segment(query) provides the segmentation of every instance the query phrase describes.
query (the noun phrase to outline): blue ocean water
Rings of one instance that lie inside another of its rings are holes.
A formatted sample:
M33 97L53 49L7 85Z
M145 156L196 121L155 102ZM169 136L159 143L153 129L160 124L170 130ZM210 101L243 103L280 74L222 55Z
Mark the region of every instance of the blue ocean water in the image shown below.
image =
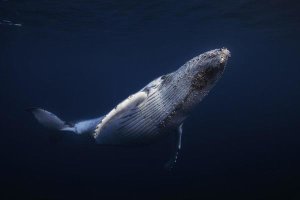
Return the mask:
M41 0L1 0L0 5L0 89L1 93L0 148L1 163L0 167L1 199L187 199L300 199L300 146L300 126L299 122L300 108L300 68L299 64L300 44L300 4L295 1L272 0L260 1L254 0L230 1L175 1L168 0L141 1L95 0L91 1ZM216 86L185 122L181 150L177 165L172 172L164 170L163 165L173 152L176 141L171 138L150 146L140 147L104 147L95 144L92 138L60 133L42 128L24 109L33 106L39 106L50 110L67 120L87 119L105 114L119 102L157 77L175 70L191 58L205 51L226 46L232 53L224 75Z

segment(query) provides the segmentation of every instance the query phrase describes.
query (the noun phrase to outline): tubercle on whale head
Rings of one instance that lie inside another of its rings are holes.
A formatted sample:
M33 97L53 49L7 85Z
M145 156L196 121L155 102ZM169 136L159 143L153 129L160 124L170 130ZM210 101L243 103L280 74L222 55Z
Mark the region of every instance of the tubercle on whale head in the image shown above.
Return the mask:
M202 62L203 65L204 63L204 67L219 67L219 65L225 65L227 62L229 57L231 57L231 53L230 52L227 48L223 47L223 48L212 50L204 53L198 56L202 58L199 60L203 61L198 63L200 66Z
M224 47L220 49L221 53L219 54L221 54L220 58L220 62L223 63L227 64L226 63L229 57L231 57L231 53L230 52L227 48Z
M204 68L213 67L219 67L220 65L224 67L225 66L227 62L229 57L231 57L231 53L230 52L227 48L223 47L223 48L211 50L212 51L208 51L197 56L188 61L183 67L179 68L179 72L181 70L183 70L191 74L196 73L199 71L203 70Z

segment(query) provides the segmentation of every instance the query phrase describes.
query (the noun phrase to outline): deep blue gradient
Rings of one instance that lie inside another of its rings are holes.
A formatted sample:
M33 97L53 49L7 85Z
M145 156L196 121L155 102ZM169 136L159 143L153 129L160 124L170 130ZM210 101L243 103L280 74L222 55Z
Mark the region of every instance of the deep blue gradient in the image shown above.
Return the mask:
M1 163L0 167L1 199L144 199L300 199L300 63L300 6L294 1L278 0L258 1L254 0L232 1L141 1L25 0L1 0L0 5L0 95L1 114L0 127L0 148ZM67 120L87 119L105 114L124 98L140 89L153 79L177 69L189 59L203 52L225 46L232 54L223 77L212 91L185 122L182 149L177 165L172 172L164 171L163 165L174 151L176 141L172 137L153 145L142 147L103 147L95 144L91 137L57 133L43 128L23 109L33 106L39 106L52 111Z

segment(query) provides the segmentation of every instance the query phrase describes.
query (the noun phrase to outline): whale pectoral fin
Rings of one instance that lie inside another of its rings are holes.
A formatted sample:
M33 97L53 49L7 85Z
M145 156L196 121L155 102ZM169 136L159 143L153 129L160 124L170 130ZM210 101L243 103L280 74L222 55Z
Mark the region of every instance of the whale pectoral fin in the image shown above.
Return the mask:
M177 132L178 140L177 147L175 153L165 165L165 169L170 170L172 170L174 167L177 161L179 152L181 148L181 144L183 129L182 130L183 123L178 127Z
M97 143L104 144L119 144L123 142L121 141L127 140L126 135L124 135L120 134L117 130L121 127L123 122L128 119L132 113L137 112L139 108L139 105L143 103L146 100L148 93L144 91L140 91L130 96L119 104L104 117L101 121L96 127L94 134L94 137Z

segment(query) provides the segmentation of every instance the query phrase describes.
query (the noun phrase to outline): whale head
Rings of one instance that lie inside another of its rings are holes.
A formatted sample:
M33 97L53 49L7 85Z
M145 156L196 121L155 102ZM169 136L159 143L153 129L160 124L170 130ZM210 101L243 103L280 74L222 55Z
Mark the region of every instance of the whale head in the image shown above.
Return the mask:
M217 49L206 52L195 57L187 62L174 73L175 78L173 83L179 89L176 91L182 98L176 107L176 111L182 110L184 115L193 109L209 92L221 77L224 71L229 57L231 56L229 50L225 48L220 48L222 49Z
M189 66L187 69L190 79L191 87L195 90L205 90L205 91L210 89L222 75L224 71L229 57L231 56L229 50L225 48L220 48L222 49L217 49L206 52L196 57L189 61Z

